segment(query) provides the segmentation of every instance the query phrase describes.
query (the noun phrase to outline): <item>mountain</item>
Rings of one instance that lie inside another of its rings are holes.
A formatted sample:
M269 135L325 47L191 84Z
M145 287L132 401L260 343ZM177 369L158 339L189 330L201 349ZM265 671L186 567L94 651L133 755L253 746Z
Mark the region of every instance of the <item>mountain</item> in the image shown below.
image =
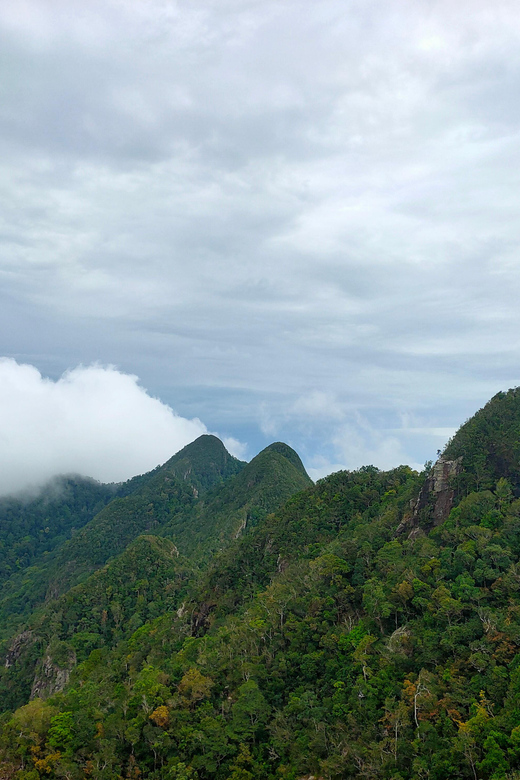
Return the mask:
M516 495L520 497L520 387L497 394L480 410L470 419L464 423L444 451L444 459L455 460L460 458L462 466L458 487L460 492L468 492L472 490L493 489L498 479L503 478L508 480Z
M201 494L240 472L247 465L233 456L228 452L222 442L215 436L206 434L201 436L181 450L166 463L163 468L170 471L179 479L190 482L197 490Z
M198 498L212 487L222 484L228 479L239 472L246 465L229 454L220 440L213 436L203 435L183 449L160 467L125 484L121 489L117 498L112 501L61 549L56 559L60 577L55 584L58 593L65 584L69 584L90 572L124 550L128 543L142 533L156 530L178 513L195 504Z
M416 533L419 529L428 530L443 523L449 515L452 508L464 497L473 491L494 490L499 482L504 490L510 490L516 497L520 496L520 389L516 388L499 393L471 418L462 425L431 469L411 512L405 514L397 532Z
M2 716L0 743L0 777L28 780L43 778L177 780L340 780L368 778L387 780L516 780L520 775L520 506L517 449L520 415L517 390L500 394L462 426L437 463L419 474L405 465L384 473L369 465L354 472L341 471L311 485L295 452L275 443L228 480L206 490L155 527L135 539L95 573L41 608L11 642L1 683L3 702L13 701L24 690L26 704Z
M53 600L35 612L24 631L15 637L6 653L4 670L0 674L0 687L4 706L11 707L36 696L46 698L64 686L77 662L85 660L94 648L111 647L134 632L147 621L155 618L176 604L190 574L190 570L171 541L151 535L142 535L130 543L122 554L94 573L83 583L71 588L57 599Z
M294 494L312 484L297 453L286 444L275 443L266 448L241 470L237 476L222 487L212 491L190 509L173 517L161 532L173 539L181 552L197 559L207 558L228 543L231 538L237 538L279 507Z
M321 480L315 485L294 495L275 513L270 515L255 529L213 559L200 580L199 591L195 597L198 603L212 602L218 607L214 617L234 609L263 588L267 587L274 577L284 572L294 560L312 558L316 551L327 546L347 531L355 535L358 526L364 527L384 506L393 527L397 517L402 516L417 489L418 475L408 467L401 467L389 472L381 472L373 467L366 467L353 472L341 471ZM359 562L354 560L354 565L359 567Z
M203 435L183 449L163 465L146 474L130 480L118 488L115 497L71 537L49 554L33 559L31 567L20 572L6 581L0 593L0 637L11 634L13 626L20 624L38 603L50 598L54 598L82 580L112 557L119 554L139 534L156 530L178 512L194 504L200 495L211 487L223 483L246 465L230 455L215 436Z
M27 568L40 556L50 552L62 544L96 515L115 495L116 487L112 485L102 485L94 480L76 476L63 476L52 480L34 495L30 494L4 497L0 498L0 584L6 580L14 573Z
M128 495L114 499L97 517L58 552L55 561L63 563L53 576L60 576L60 585L44 605L26 614L26 627L5 645L8 665L0 677L0 692L5 702L18 703L25 701L30 691L46 694L60 687L79 657L81 661L87 649L111 646L151 617L175 606L180 592L194 572L193 563L214 549L224 547L270 510L278 507L292 494L312 483L296 453L285 445L277 444L267 448L249 464L241 464L229 455L215 437L204 436L145 478L134 480L134 490ZM86 578L87 566L103 562L103 556L111 562ZM45 680L32 680L39 663L45 670ZM198 499L192 478L197 479L205 499ZM157 573L166 559L169 580ZM4 598L7 608L17 603L8 591ZM143 549L154 554L155 562L145 558ZM65 666L61 667L53 660L62 654ZM151 529L174 540L149 535ZM78 579L82 575L83 583L67 588L67 577L73 586ZM49 569L42 571L50 582ZM136 536L143 529L147 535Z
M222 442L214 435L204 434L183 448L165 463L148 473L129 480L120 487L118 494L122 497L134 492L145 484L149 484L153 477L172 476L181 481L187 482L195 490L197 494L201 494L238 473L244 468L245 462L239 460L229 453Z

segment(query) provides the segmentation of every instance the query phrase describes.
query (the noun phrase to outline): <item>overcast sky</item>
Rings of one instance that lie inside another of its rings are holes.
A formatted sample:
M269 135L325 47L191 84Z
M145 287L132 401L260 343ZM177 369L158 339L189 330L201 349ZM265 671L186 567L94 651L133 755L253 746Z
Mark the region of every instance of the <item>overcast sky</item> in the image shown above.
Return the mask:
M13 360L0 362L5 415L14 404L22 438L31 450L31 427L8 388L17 364L33 365L42 376L22 370L26 400L34 383L70 385L69 369L97 364L96 404L102 414L103 366L109 383L120 382L138 402L127 417L140 416L149 394L174 410L183 443L189 431L208 430L235 439L235 452L249 458L274 438L285 440L299 451L313 476L370 463L386 468L405 462L418 466L434 456L459 424L499 390L520 384L520 7L509 0L196 0L88 0L21 0L0 4L0 163L0 355ZM0 464L7 458L11 439L0 434ZM59 428L58 392L47 397Z

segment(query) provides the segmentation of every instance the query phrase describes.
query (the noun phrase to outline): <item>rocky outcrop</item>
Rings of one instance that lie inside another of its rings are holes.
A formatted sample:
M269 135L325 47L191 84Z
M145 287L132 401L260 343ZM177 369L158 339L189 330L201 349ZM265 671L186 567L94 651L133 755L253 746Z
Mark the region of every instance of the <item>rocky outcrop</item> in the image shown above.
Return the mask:
M40 698L45 699L57 692L61 692L67 684L72 670L76 664L76 654L72 650L68 652L67 662L58 664L52 657L48 650L36 672L31 691L30 699Z
M208 629L210 616L216 605L215 603L203 602L197 609L193 611L192 616L191 635L195 637L202 635Z
M245 514L234 536L235 539L238 539L245 529L247 525L248 516Z
M441 456L434 465L416 500L411 506L411 513L404 517L396 531L397 536L407 532L410 539L423 529L426 531L443 523L448 516L452 508L455 495L454 479L461 471L461 457L454 460L448 460Z
M12 641L6 654L5 661L5 668L9 668L15 664L30 646L34 643L35 639L31 631L26 630L16 636Z

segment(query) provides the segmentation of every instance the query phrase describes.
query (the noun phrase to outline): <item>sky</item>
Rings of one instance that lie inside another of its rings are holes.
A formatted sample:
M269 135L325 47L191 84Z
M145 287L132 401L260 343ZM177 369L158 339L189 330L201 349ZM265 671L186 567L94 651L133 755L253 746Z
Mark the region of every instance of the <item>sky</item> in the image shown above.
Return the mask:
M0 4L0 449L0 493L70 466L110 482L152 467L202 431L222 436L236 455L248 459L274 439L296 447L313 478L370 463L386 469L405 462L417 468L433 458L460 425L498 391L520 384L520 8L508 0L261 0L88 0L22 0Z

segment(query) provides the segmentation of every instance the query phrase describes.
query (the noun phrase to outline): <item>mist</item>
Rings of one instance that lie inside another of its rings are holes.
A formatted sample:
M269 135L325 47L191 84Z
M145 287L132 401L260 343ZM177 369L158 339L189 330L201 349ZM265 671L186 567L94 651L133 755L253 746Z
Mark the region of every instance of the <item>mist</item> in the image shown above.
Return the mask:
M134 375L126 374L110 366L81 366L68 371L56 381L43 377L34 366L17 362L9 358L0 358L0 495L8 495L39 487L52 477L65 473L76 473L105 482L118 482L147 471L166 460L188 443L207 431L200 419L187 419L178 415L167 405L147 393Z

